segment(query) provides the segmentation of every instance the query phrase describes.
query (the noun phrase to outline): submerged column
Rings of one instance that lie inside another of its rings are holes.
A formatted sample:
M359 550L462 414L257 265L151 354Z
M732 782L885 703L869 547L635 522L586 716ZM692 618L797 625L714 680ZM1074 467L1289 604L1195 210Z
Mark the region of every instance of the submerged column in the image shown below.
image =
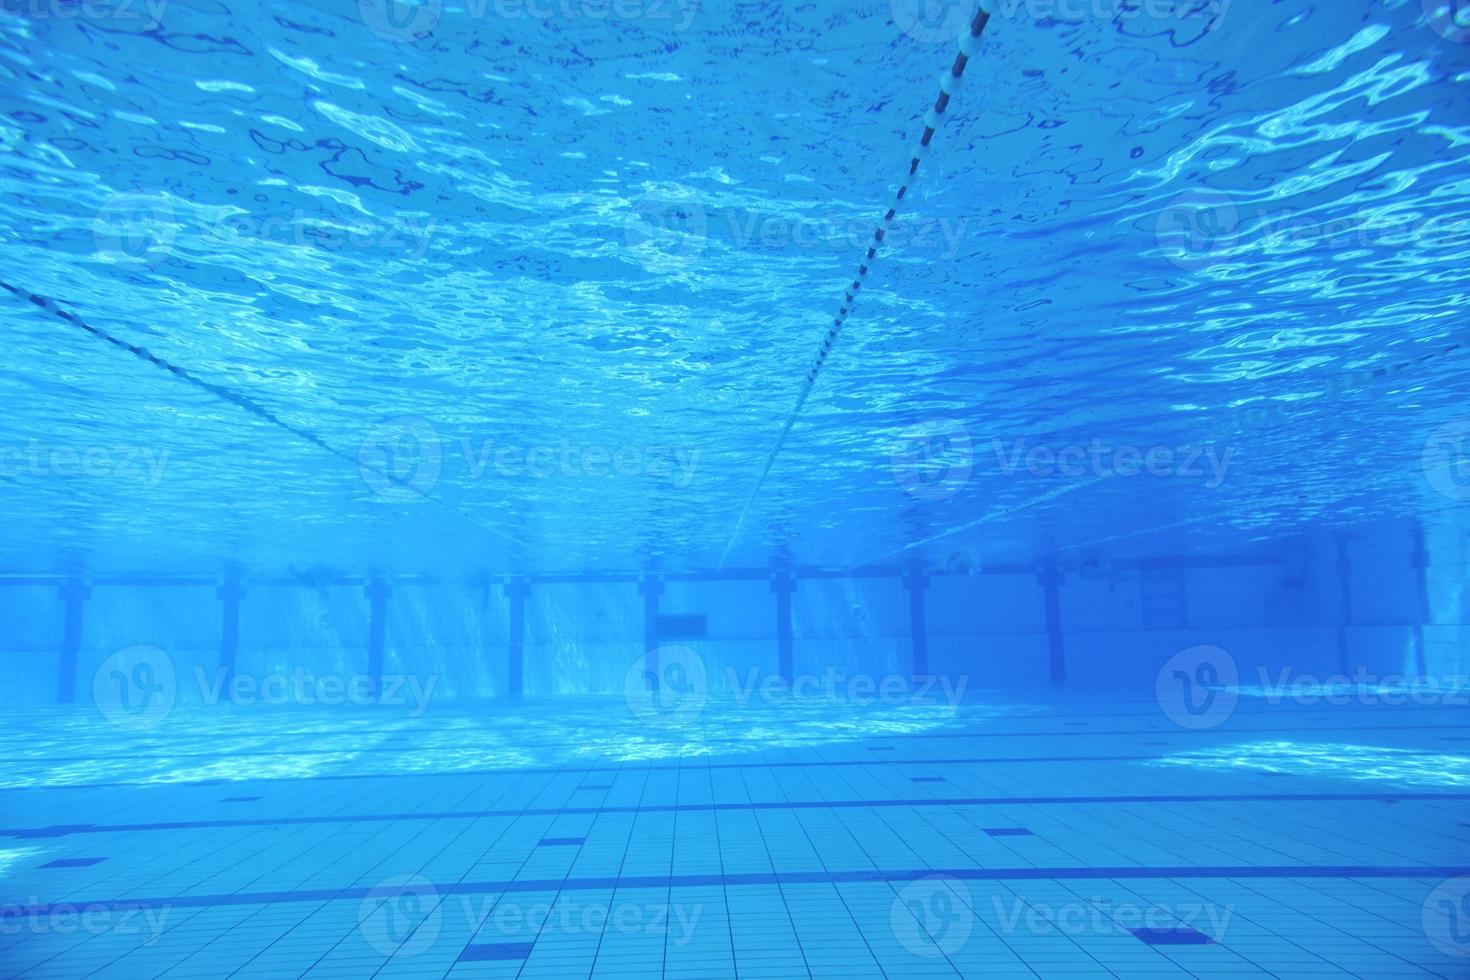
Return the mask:
M508 695L513 698L520 698L524 692L525 609L529 586L528 580L517 578L505 583L505 593L509 601Z
M380 685L384 667L386 628L387 601L391 594L391 586L380 577L374 577L366 587L365 592L370 601L370 617L368 641L369 675Z
M1340 606L1340 619L1337 631L1337 642L1339 666L1344 676L1352 676L1354 672L1350 663L1349 642L1349 628L1353 621L1352 613L1351 566L1349 543L1349 539L1346 533L1340 533L1336 536L1337 546L1337 556L1336 567L1338 578Z
M240 607L244 596L244 590L237 574L231 573L226 576L223 584L217 589L217 595L222 603L222 632L219 664L223 675L223 683L227 689L235 674L239 642Z
M664 583L656 575L645 575L639 582L638 589L644 600L644 672L658 678L660 669L658 658L658 649L660 641L658 623L660 603L659 598L664 590Z
M1415 619L1412 625L1412 638L1414 650L1416 676L1421 679L1427 676L1427 655L1425 645L1425 627L1429 620L1429 596L1427 576L1429 561L1422 524L1416 524L1413 534L1411 562L1415 570L1416 610Z
M914 569L904 575L903 584L908 593L911 630L912 656L911 676L924 676L929 673L928 660L927 629L925 595L928 585L927 576L920 569Z
M64 704L75 703L77 672L82 637L84 603L91 596L91 589L82 578L78 577L69 581L59 589L59 596L65 604L58 684L58 702Z
M1061 620L1060 587L1064 579L1064 573L1053 559L1049 559L1043 566L1039 576L1039 581L1043 588L1044 607L1048 647L1050 680L1055 683L1063 683L1066 679L1065 646Z
M794 638L792 618L792 597L795 587L794 577L784 569L773 574L770 587L775 596L776 635L778 651L778 669L780 677L789 686L794 680Z

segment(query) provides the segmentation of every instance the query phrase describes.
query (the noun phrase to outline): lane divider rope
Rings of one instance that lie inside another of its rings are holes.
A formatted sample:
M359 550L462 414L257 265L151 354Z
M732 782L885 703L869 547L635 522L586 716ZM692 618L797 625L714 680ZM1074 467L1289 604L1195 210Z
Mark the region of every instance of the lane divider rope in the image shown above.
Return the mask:
M456 515L488 533L516 544L522 543L512 535L486 524L461 510L396 479L384 469L359 455L355 456L336 448L314 432L289 423L249 396L203 379L184 368L161 358L147 349L121 339L104 330L86 322L79 316L57 305L54 301L0 279L0 287L22 300L118 349L131 354L218 398L233 404L268 423L338 458L383 477L396 487L408 490L422 499Z
M933 106L924 115L924 131L917 146L912 153L907 171L889 208L879 223L855 277L846 289L843 300L804 378L795 404L786 417L777 439L765 458L757 480L738 517L734 530L722 553L718 567L723 568L742 531L749 513L814 387L838 337L855 307L858 295L909 191L917 176L921 163L929 154L934 136L942 124L953 97L960 89L966 67L978 51L982 35L991 15L981 6L960 34L957 54L953 63L940 77L938 95Z

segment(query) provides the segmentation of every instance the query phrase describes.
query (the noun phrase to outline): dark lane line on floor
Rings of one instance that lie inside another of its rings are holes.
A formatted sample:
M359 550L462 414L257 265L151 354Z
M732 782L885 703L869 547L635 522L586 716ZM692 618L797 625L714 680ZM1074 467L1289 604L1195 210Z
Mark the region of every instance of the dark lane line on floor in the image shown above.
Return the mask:
M823 871L553 879L435 884L425 881L421 884L289 891L23 904L0 902L0 922L84 911L119 912L154 909L342 901L397 897L408 888L423 901L433 901L429 889L439 896L601 890L658 889L687 887L881 883L910 882L932 877L971 881L1038 881L1116 879L1312 879L1397 878L1439 880L1470 874L1470 866L1262 866L1210 867L1188 866L1184 867L1018 868L938 868L891 870Z
M310 824L337 824L514 818L531 816L610 815L740 811L1027 805L1092 805L1279 802L1347 802L1470 801L1470 792L1443 792L1439 793L1333 793L1299 794L1269 793L1176 795L958 797L880 800L782 801L526 808L518 810L444 811L346 815L294 816L109 825L57 825L48 827L0 829L0 837L47 838L77 834L259 827Z

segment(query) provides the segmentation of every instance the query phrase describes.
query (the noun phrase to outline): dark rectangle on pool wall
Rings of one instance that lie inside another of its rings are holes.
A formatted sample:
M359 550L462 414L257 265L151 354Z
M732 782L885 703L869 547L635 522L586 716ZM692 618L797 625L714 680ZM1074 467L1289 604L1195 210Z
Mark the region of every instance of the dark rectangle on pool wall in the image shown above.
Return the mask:
M703 639L708 635L707 614L665 614L658 614L657 621L658 636L661 641L672 640Z
M1033 832L1024 828L986 828L984 832L991 837L1014 836L1034 836Z
M93 866L105 860L105 858L97 857L95 858L68 858L55 860L41 866L43 868L69 868Z

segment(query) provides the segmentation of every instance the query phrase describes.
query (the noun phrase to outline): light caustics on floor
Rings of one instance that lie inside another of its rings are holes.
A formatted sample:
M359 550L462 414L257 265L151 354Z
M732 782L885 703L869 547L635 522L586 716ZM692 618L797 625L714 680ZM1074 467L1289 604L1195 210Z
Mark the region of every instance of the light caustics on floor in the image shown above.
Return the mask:
M620 699L440 706L411 719L377 710L217 710L211 726L185 711L150 730L122 734L93 715L57 712L6 727L7 775L0 835L0 961L11 976L861 977L964 976L1462 976L1470 959L1455 905L1470 893L1469 802L1456 745L1470 740L1470 717L1459 707L1247 703L1214 730L1179 729L1153 701L973 693L959 705L711 702L684 725L651 720Z

